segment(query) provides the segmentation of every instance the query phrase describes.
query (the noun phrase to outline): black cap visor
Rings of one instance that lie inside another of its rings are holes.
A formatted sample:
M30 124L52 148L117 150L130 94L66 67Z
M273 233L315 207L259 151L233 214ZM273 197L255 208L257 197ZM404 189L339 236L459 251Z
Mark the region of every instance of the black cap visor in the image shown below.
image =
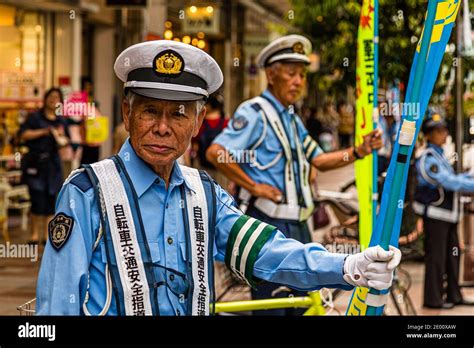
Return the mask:
M196 94L188 92L179 91L173 90L168 90L148 88L125 88L125 94L130 91L140 96L145 97L162 100L177 101L195 101L206 98L204 95Z

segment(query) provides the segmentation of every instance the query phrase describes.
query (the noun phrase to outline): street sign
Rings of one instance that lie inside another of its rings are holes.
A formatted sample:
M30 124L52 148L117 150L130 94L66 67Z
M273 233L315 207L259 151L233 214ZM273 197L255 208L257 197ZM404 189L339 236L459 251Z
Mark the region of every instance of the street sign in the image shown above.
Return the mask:
M220 19L220 11L218 8L211 6L203 7L191 6L186 8L182 32L188 34L192 34L202 32L208 35L218 35L220 32L220 27L219 23Z

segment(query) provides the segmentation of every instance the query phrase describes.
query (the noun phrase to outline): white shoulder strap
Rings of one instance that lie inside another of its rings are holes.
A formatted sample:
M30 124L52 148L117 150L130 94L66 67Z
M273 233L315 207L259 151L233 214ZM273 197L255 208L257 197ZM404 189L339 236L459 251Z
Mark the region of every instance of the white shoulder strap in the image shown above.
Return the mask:
M443 160L442 156L436 152L436 151L429 147L424 150L420 156L420 165L419 167L421 176L429 183L435 186L440 186L440 185L437 181L430 177L425 168L425 162L428 156L431 155L438 159L438 160L442 162Z
M298 206L298 198L296 190L296 184L291 147L290 143L285 131L280 117L274 107L269 101L262 97L254 98L259 104L269 120L269 122L283 147L287 160L285 170L285 184L288 204ZM312 212L314 206L311 189L309 183L309 177L310 165L307 160L303 151L303 144L301 144L296 127L296 123L292 122L293 129L289 130L295 134L295 142L297 153L297 159L299 167L299 177L304 201L307 208L306 212ZM311 150L314 150L314 146Z
M101 193L103 197L105 206L107 213L107 219L110 229L115 258L117 261L117 265L123 265L128 263L130 257L135 258L136 269L138 276L132 275L123 267L117 267L123 291L125 311L125 315L136 315L136 311L133 304L139 301L143 301L143 306L145 315L152 315L152 309L149 292L150 292L147 280L143 261L138 241L135 225L127 195L124 185L121 179L114 162L110 158L90 165L98 179ZM137 287L140 287L143 296L138 297L134 294ZM121 246L127 244L127 249ZM129 228L124 229L124 226Z
M194 191L186 190L186 199L187 213L189 224L189 239L191 246L191 251L192 275L194 284L192 296L192 315L209 315L210 307L210 298L209 265L208 261L209 255L209 237L208 204L204 188L199 171L196 169L180 165L181 172Z
M257 97L253 99L259 104L263 111L265 117L267 117L270 125L282 145L286 157L285 174L285 179L286 199L288 204L294 205L298 205L298 199L296 189L295 173L294 173L292 153L290 143L285 131L280 117L274 107L264 97Z
M275 133L278 138L284 147L285 155L287 159L291 159L291 149L289 139L288 139L279 115L273 106L269 101L262 97L254 98L255 102L259 104L264 112L265 116L268 117L269 122Z
M267 118L263 110L259 110L258 115L262 120L263 126L260 137L254 145L249 150L254 150L258 148L263 142L267 136L268 122ZM280 152L272 161L264 165L259 163L256 155L254 158L252 164L254 166L258 169L262 171L266 170L272 167L277 164L280 160L283 152ZM257 97L248 101L252 104L258 104L258 99L256 99L261 97Z
M303 199L307 208L312 212L314 205L311 187L309 181L311 166L307 159L310 155L305 155L303 146L300 141L296 127L296 123L294 121L291 126L295 128L294 129L295 139L298 159L299 169L299 175Z
M70 173L66 179L63 184L63 186L67 184L77 175L83 172L84 170L84 168L79 168L70 172Z

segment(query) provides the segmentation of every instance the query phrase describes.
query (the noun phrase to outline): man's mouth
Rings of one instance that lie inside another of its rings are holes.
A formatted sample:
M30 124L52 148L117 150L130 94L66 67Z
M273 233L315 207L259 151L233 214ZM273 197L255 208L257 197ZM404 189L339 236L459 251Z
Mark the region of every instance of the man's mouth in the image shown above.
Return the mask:
M172 148L164 145L145 145L145 147L153 152L158 153L164 153L168 152L172 150Z

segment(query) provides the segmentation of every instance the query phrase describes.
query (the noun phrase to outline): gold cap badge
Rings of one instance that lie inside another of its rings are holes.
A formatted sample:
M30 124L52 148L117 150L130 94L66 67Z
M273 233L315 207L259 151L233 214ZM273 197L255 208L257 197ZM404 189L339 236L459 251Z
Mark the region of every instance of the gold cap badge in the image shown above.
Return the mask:
M304 45L300 42L298 42L294 44L292 48L294 53L303 54L305 54L304 47Z
M172 50L168 50L160 53L156 56L153 62L153 67L155 72L159 74L168 75L177 75L181 74L184 69L184 61L182 57L176 52Z
M432 116L432 120L436 122L442 121L441 120L441 116L439 114L435 114Z

